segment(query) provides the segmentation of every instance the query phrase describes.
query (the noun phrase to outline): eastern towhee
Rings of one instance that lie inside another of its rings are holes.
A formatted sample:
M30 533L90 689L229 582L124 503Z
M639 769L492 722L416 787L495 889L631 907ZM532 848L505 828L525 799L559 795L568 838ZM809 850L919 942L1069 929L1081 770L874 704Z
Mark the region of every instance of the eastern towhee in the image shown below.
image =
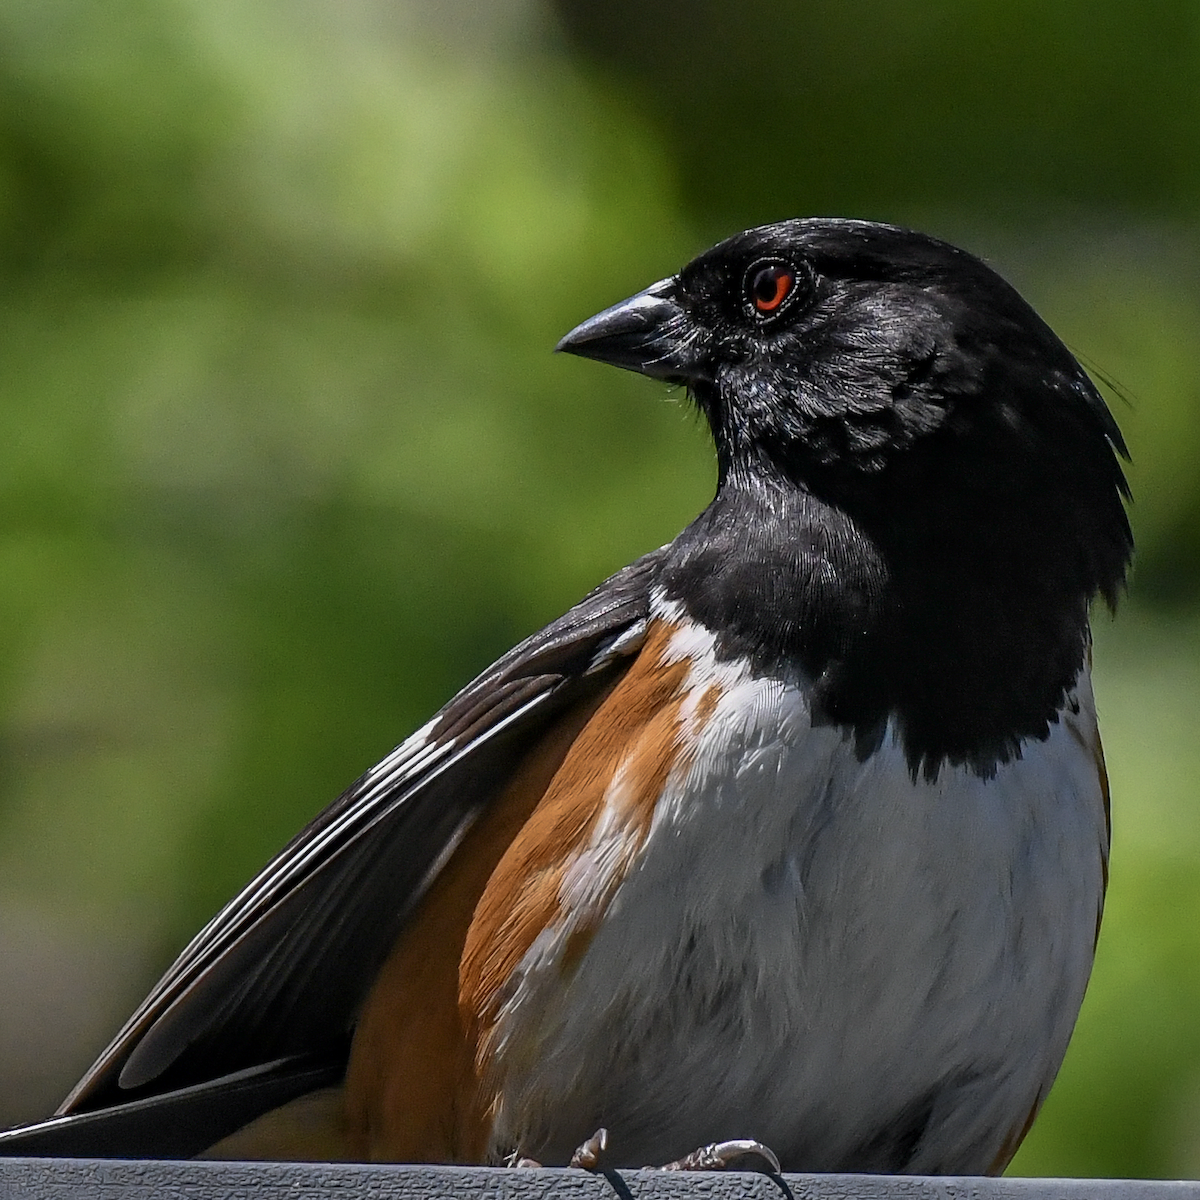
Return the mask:
M756 228L717 245L678 273L578 326L557 348L684 385L713 430L719 477L715 500L672 542L633 563L498 661L311 823L189 945L50 1121L0 1136L0 1152L563 1163L602 1126L612 1165L665 1164L705 1144L753 1137L773 1149L785 1169L966 1174L1000 1171L1021 1142L1059 1067L1089 978L1103 901L1109 838L1107 785L1089 678L1089 602L1117 599L1132 551L1119 429L1081 366L1017 293L975 257L926 235L868 222L807 218Z

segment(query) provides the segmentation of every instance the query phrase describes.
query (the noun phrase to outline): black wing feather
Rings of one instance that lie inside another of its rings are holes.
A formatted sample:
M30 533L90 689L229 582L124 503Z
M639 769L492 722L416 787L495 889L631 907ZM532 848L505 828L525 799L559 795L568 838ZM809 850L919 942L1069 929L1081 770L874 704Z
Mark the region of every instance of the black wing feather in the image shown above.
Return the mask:
M599 685L636 644L648 612L649 592L661 555L658 550L614 575L563 616L505 655L448 703L439 714L320 813L186 948L63 1104L59 1114L75 1113L184 1088L278 1059L344 1053L357 1011L401 924L477 815L552 716Z
M191 1158L257 1116L316 1089L337 1084L344 1068L341 1063L301 1060L262 1065L218 1080L85 1113L76 1113L0 1132L0 1156L48 1156L82 1158Z

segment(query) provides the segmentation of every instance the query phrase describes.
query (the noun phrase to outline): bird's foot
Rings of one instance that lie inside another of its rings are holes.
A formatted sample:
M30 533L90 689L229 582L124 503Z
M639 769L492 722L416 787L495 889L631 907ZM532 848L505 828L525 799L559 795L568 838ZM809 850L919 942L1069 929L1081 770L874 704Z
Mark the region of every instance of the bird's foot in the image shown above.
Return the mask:
M768 1173L781 1174L781 1166L777 1156L769 1147L753 1139L736 1139L711 1144L701 1147L680 1159L665 1165L662 1170L685 1171L710 1171L731 1169L735 1164L742 1165L741 1160L756 1160L764 1165ZM747 1163L742 1169L763 1170L762 1166L756 1167Z
M540 1168L543 1164L536 1160L526 1156L522 1155L519 1149L514 1149L503 1159L503 1165L507 1168Z
M599 1169L602 1156L607 1149L608 1141L608 1132L606 1128L601 1127L575 1149L568 1166L580 1168L590 1171L595 1171Z

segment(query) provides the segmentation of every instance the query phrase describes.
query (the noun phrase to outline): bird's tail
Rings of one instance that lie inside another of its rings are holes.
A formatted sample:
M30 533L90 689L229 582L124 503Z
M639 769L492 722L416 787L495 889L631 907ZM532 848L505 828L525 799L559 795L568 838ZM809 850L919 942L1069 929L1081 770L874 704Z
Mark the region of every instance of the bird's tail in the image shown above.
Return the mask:
M0 1156L41 1156L107 1158L189 1158L197 1155L255 1119L307 1093L338 1084L345 1070L344 1059L336 1062L291 1058L250 1068L216 1080L86 1112L67 1114L0 1132Z

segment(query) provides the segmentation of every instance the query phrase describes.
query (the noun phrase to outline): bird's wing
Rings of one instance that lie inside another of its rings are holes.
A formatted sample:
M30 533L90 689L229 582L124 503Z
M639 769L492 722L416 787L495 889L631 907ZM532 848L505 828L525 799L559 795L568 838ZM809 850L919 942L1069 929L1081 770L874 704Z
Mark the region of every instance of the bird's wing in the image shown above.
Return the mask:
M62 1105L59 1114L76 1113L198 1083L275 1060L344 1052L358 1007L403 923L478 814L552 717L602 686L640 644L647 621L649 592L662 552L654 552L614 575L563 616L512 650L457 695L429 722L347 790L286 846L190 943Z
M214 1080L84 1112L76 1112L0 1132L0 1156L95 1158L191 1158L257 1117L300 1096L338 1084L344 1067L340 1064L298 1058L250 1068Z

